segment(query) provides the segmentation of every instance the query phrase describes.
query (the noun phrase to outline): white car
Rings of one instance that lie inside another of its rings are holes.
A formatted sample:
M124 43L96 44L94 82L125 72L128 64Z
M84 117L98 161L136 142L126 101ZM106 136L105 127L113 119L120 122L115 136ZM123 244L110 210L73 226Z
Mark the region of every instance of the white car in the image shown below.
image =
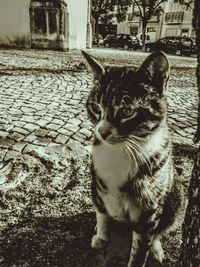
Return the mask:
M144 36L140 33L136 35L139 41L140 48L142 45L142 36ZM149 43L152 42L149 34L146 34L145 39L145 43Z

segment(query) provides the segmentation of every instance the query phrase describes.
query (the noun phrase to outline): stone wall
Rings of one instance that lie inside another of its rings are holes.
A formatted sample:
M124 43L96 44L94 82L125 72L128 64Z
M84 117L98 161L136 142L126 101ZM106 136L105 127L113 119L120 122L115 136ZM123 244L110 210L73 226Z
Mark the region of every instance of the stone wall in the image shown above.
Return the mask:
M30 38L31 34L30 27L30 16L29 14L30 0L0 0L0 45L13 46L21 46L30 47ZM68 28L67 33L69 37L67 45L69 49L78 49L86 47L87 18L87 12L88 0L66 0L68 8L69 18ZM48 44L46 47L48 48Z
M0 0L0 45L16 46L20 46L20 44L23 44L23 46L29 46L30 44L30 31L29 12L29 8L30 0L19 0L15 1L11 0Z
M69 16L67 4L65 0L31 0L30 9L30 19L31 41L31 48L43 48L60 50L64 50L64 51L69 49Z
M69 13L69 40L70 38L69 48L72 49L77 48L75 47L81 48L85 48L86 42L87 22L87 12L88 0L67 0Z

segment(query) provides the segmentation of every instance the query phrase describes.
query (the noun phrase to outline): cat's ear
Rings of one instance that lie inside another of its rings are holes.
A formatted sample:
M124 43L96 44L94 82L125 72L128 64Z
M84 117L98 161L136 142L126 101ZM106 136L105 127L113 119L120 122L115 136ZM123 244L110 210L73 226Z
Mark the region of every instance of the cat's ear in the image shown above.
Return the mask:
M165 93L165 90L169 76L170 68L169 62L167 57L163 52L159 51L157 51L148 56L141 66L138 70L137 72L137 76L139 80L150 85L154 86L158 90L161 95Z
M81 51L83 55L87 61L89 65L92 70L95 77L96 79L98 76L102 76L105 72L105 69L104 68L95 58L91 56L87 53L85 51L81 50Z

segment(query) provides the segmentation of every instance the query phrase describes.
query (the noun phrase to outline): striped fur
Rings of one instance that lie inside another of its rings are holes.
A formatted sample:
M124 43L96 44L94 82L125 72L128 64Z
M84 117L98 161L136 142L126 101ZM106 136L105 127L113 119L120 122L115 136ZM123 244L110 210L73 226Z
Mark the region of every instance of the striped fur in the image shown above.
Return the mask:
M93 180L92 185L92 194L97 216L97 232L92 241L92 248L101 248L108 244L109 238L108 226L111 219L131 225L133 230L132 245L128 267L144 267L150 251L161 262L163 258L163 250L159 239L162 233L171 226L174 222L181 204L181 193L173 175L172 148L166 120L167 116L166 87L169 74L169 63L164 53L158 52L150 55L138 70L128 67L104 67L92 57L83 52L94 73L94 86L87 100L88 115L94 125L94 137L92 155L93 162L92 167Z

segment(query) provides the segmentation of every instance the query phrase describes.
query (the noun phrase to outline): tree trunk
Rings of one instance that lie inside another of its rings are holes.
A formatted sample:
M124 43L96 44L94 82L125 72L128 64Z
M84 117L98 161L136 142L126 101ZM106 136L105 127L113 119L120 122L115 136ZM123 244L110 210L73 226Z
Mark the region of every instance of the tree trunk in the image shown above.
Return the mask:
M192 176L189 188L189 201L187 209L183 226L183 241L181 254L179 262L177 265L180 267L200 267L200 147L199 147L195 160L193 169ZM195 29L196 27L197 44L198 56L197 54L198 59L197 76L197 81L199 96L198 124L198 129L196 135L196 143L200 138L200 17L199 4L199 0L195 0L194 20L193 20Z
M193 169L192 176L189 188L189 201L185 217L183 228L183 241L181 255L178 267L200 267L200 146L198 152L195 158L194 168Z
M197 57L198 61L197 72L197 80L198 90L199 98L198 115L198 126L195 138L195 141L196 143L200 141L200 11L199 7L200 3L200 0L195 0L194 14L193 19L193 25L196 30L196 35L197 41L196 39L197 49Z
M146 19L142 19L142 51L145 52L146 44L145 46L146 34L147 23Z
M98 17L96 18L95 19L95 32L97 36L97 45L99 48L99 17Z

